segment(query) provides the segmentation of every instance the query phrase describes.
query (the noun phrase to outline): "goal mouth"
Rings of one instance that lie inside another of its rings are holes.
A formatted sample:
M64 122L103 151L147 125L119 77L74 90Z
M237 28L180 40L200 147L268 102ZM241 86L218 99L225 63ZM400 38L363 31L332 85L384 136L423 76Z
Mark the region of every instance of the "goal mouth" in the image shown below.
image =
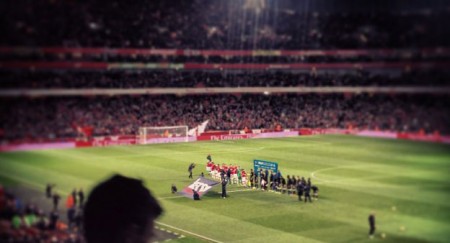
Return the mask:
M181 142L188 142L188 126L167 126L155 127L157 126L140 127L137 137L138 144L162 143Z

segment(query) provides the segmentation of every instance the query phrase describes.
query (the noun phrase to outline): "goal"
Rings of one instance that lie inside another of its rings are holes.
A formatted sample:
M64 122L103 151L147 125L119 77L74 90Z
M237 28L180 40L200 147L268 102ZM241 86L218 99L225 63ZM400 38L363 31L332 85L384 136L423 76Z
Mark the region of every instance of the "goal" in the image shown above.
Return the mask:
M159 143L182 142L188 142L188 126L165 126L163 127L140 127L138 136L137 140L140 144Z

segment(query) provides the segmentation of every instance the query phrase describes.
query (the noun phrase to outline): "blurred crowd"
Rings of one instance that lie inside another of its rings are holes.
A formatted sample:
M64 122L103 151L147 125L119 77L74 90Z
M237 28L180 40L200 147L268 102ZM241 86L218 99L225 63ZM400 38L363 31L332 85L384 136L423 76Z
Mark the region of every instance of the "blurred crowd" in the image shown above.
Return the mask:
M450 29L444 24L450 21L449 9L414 11L374 11L370 12L332 11L301 11L297 1L269 2L259 6L250 6L243 1L212 1L202 0L169 2L137 0L132 4L122 1L110 1L106 3L102 1L41 1L9 0L0 2L2 24L0 30L4 34L0 39L0 45L44 46L127 47L197 49L324 49L347 48L405 48L447 46L450 42Z
M0 184L0 242L8 242L15 243L28 242L75 243L84 242L81 236L81 225L82 217L80 211L73 208L67 210L55 208L49 212L45 212L40 206L32 203L26 203L29 198L25 199L20 197L9 191L6 191ZM68 217L73 217L73 221L62 220L62 215L66 210Z
M117 135L121 134L136 135L140 126L154 126L187 125L192 128L209 119L208 130L238 130L247 127L251 129L274 128L278 125L284 128L346 128L350 127L362 129L401 131L417 131L449 133L450 115L446 111L450 104L447 96L422 95L399 95L335 94L319 95L315 94L293 95L233 95L143 96L83 97L71 98L67 97L57 98L31 98L27 99L5 98L0 99L0 124L2 125L0 133L2 140L72 138L76 137L76 126L93 126L95 135Z
M53 71L36 72L28 71L0 71L1 78L0 88L4 89L21 88L152 88L159 87L163 88L172 87L186 88L205 87L294 87L305 86L310 87L333 86L419 86L448 86L450 78L450 72L443 70L430 70L428 71L384 72L351 71L347 72L304 72L250 71L224 71L220 72L190 71L124 71L113 71L97 72L81 71L75 72Z

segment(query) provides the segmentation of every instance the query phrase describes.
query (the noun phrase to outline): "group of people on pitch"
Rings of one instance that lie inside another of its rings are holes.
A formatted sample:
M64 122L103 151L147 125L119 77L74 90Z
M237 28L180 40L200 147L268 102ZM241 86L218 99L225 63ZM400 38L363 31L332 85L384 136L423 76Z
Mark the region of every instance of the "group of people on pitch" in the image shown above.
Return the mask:
M318 200L318 193L319 189L316 185L312 185L309 177L306 181L304 177L287 175L287 178L283 177L280 171L275 172L261 169L256 174L251 168L248 177L246 170L237 165L215 164L211 159L210 155L207 156L206 170L213 178L218 180L233 184L241 185L252 188L261 188L262 190L273 191L282 193L286 193L289 195L298 195L299 201L306 201L312 202L312 198ZM311 191L313 192L311 198Z
M250 182L252 188L258 188L258 182L259 186L262 190L269 190L289 195L298 195L299 201L312 202L312 197L317 200L318 200L318 194L319 188L315 185L311 185L311 180L309 177L306 181L304 177L287 175L286 178L282 175L280 171L275 172L271 171L265 170L260 169L258 173L254 173L251 169L250 176ZM313 192L312 196L311 198L311 191Z

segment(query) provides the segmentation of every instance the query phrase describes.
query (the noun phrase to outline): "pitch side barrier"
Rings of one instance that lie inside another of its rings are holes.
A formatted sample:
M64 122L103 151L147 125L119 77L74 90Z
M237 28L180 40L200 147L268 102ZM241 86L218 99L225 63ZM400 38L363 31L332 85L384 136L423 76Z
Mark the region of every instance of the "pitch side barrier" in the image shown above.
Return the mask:
M450 144L450 136L437 133L431 134L426 134L422 132L412 133L414 132L402 132L380 131L367 130L347 129L336 129L303 128L299 129L287 130L278 132L270 131L252 130L251 132L242 134L230 134L226 131L212 132L203 133L201 135L188 138L188 142L203 141L212 141L235 140L247 139L291 137L327 134L344 134L358 136L393 139L399 139L415 141L433 142L440 143ZM18 141L0 144L0 152L37 150L52 149L83 148L81 147L103 147L110 146L133 145L138 144L138 140L135 135L122 135L120 136L113 136L95 137L91 140L87 141L83 141L67 140L54 142L50 141L41 142L37 141ZM147 141L147 144L170 143L185 142L185 138L156 138Z

